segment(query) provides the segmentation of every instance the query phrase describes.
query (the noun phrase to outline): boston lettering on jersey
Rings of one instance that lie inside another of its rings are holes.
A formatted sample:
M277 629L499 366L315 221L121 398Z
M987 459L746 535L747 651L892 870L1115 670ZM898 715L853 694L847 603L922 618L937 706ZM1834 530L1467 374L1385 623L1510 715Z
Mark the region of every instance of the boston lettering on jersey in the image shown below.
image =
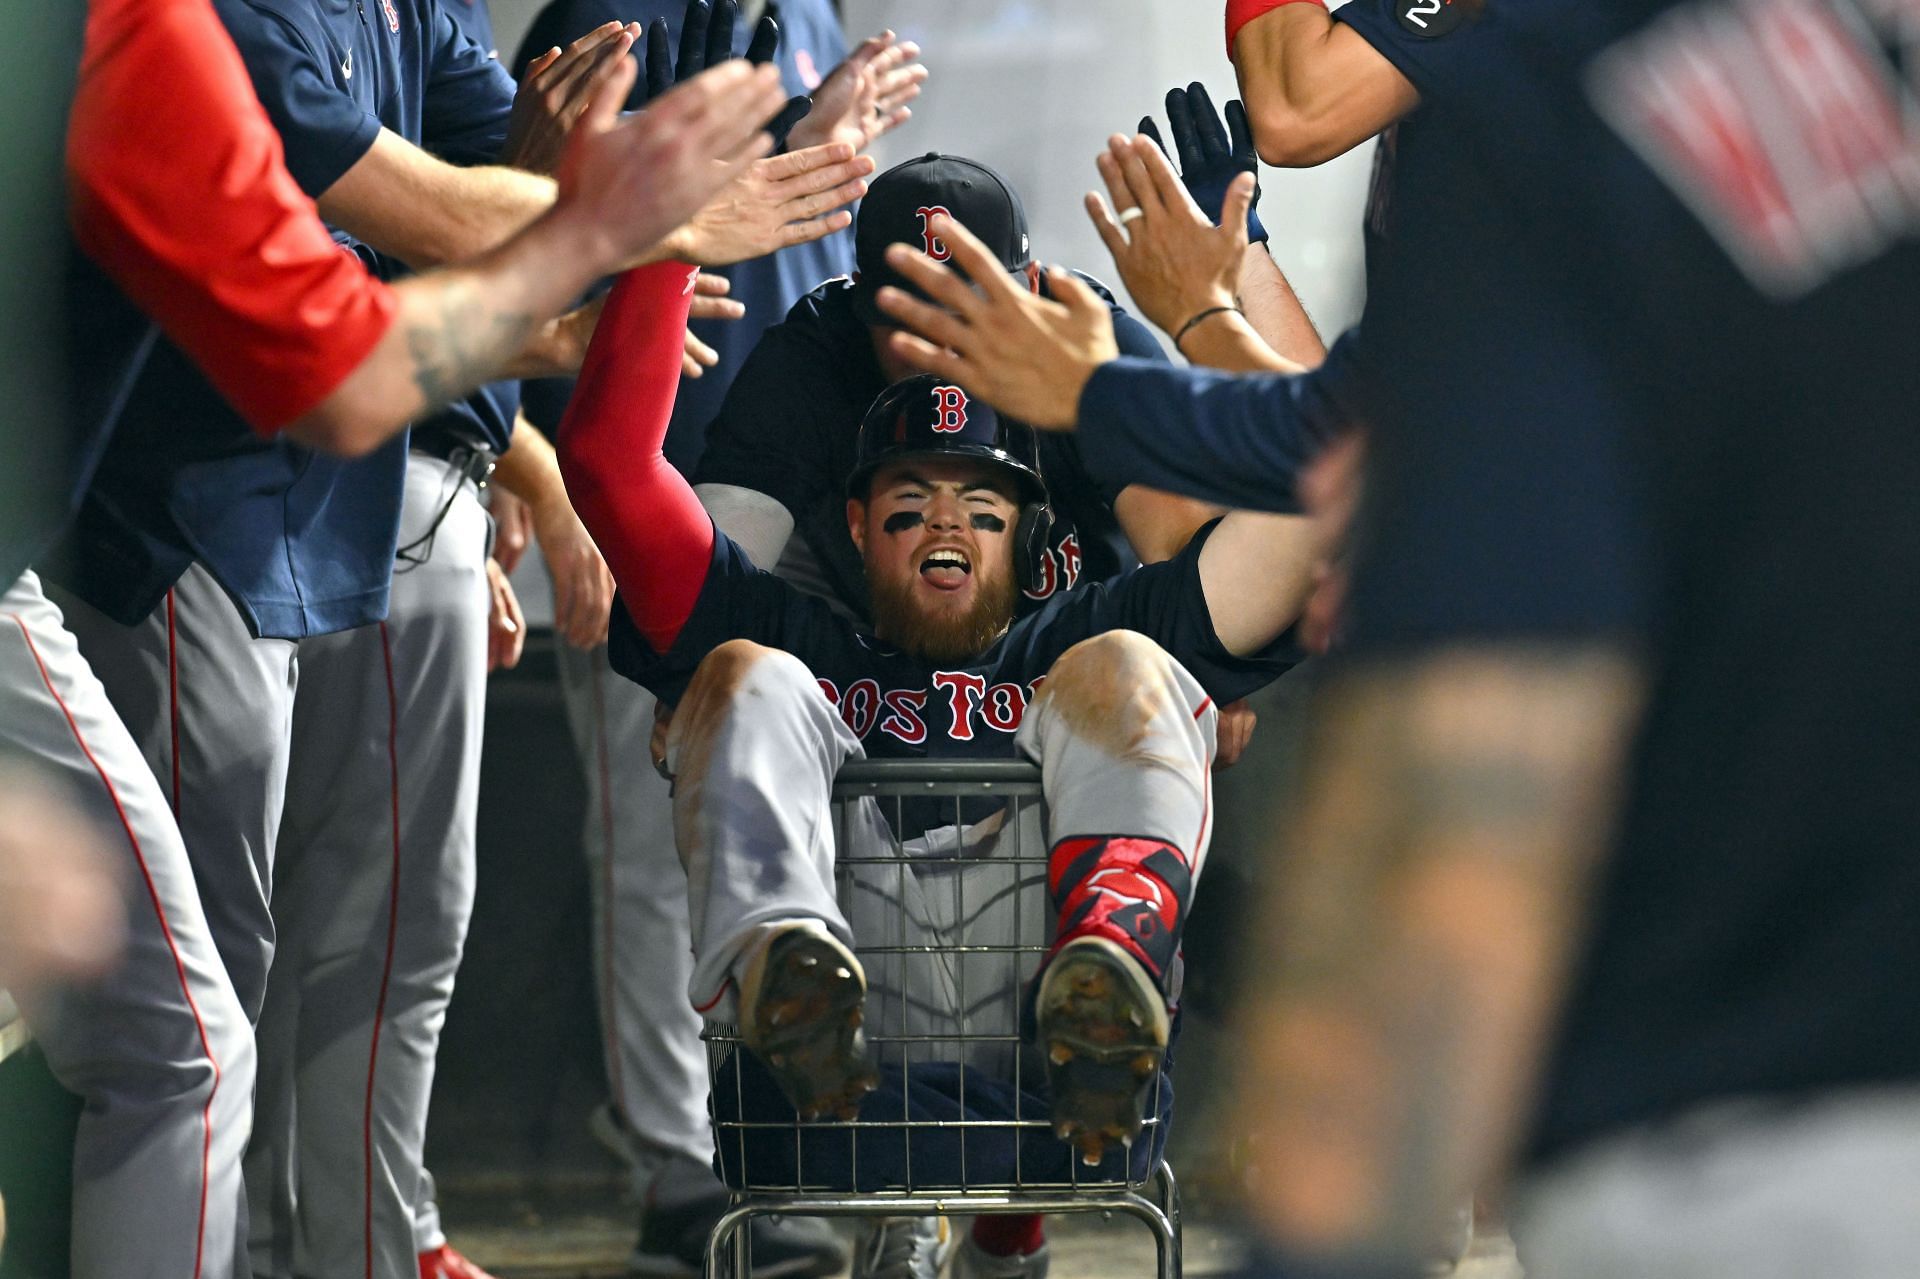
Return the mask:
M1041 676L1025 684L1006 682L989 685L984 674L963 671L934 671L930 688L883 689L873 678L860 678L842 691L831 679L818 679L819 686L855 736L865 742L874 731L886 734L909 746L923 746L929 739L927 707L931 696L937 709L944 707L948 738L957 742L972 741L989 730L1009 735L1017 732L1045 677Z
M1241 658L1226 652L1214 632L1198 571L1200 550L1213 529L1209 525L1175 558L1055 596L1014 625L973 663L963 666L933 665L860 632L829 605L754 567L736 545L720 533L699 599L669 653L655 652L621 606L614 610L608 642L614 669L648 688L670 705L677 702L700 661L719 644L743 638L792 653L806 664L870 757L993 757L1013 754L1013 739L1057 657L1081 640L1115 629L1137 630L1161 645L1219 702L1235 700L1270 682L1299 658L1288 635L1257 655Z

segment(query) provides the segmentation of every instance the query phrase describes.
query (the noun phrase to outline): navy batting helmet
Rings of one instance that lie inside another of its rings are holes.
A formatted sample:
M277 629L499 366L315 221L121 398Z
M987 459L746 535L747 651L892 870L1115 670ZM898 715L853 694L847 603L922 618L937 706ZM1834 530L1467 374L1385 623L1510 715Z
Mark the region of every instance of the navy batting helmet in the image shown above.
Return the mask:
M854 467L847 480L847 495L864 500L873 473L882 465L913 456L946 455L975 458L1008 470L1021 484L1021 501L1047 501L1047 488L1041 468L1035 434L1029 426L1000 416L987 403L971 399L963 389L931 375L919 375L899 381L882 392L868 409L860 427Z
M1021 516L1015 534L1016 571L1021 587L1033 590L1039 582L1054 523L1034 430L1026 424L1002 417L984 402L971 399L963 389L931 375L918 375L893 384L878 396L863 418L858 439L855 464L847 480L847 496L865 501L874 472L883 465L916 457L943 456L977 459L1005 470L1015 478L1020 489Z

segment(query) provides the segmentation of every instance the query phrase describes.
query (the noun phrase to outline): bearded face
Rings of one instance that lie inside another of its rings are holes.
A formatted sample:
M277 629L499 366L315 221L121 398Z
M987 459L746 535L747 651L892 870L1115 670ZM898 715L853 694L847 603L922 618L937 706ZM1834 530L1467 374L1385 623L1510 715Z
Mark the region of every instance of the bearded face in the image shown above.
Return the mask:
M1013 543L1019 512L1014 481L1001 468L964 458L924 457L884 467L874 475L867 502L849 501L849 528L863 555L877 636L936 666L967 662L986 650L1011 622L1017 598Z

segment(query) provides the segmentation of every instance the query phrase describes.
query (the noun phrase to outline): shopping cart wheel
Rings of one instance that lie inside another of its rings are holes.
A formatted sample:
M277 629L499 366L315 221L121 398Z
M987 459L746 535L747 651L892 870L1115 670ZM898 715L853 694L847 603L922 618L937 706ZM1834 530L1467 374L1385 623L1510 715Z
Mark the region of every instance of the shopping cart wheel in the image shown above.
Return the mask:
M856 1118L861 1098L874 1089L878 1079L868 1059L863 1025L866 984L860 962L833 937L809 929L796 928L776 936L745 981L742 1038L767 1067L802 1118L810 1119L829 1114L844 1119Z
M1169 1019L1163 998L1141 965L1115 943L1097 936L1072 940L1054 955L1041 977L1035 1009L1038 1042L1046 1057L1052 1122L1057 1136L1072 1143L1087 1166L1099 1165L1112 1142L1129 1145L1142 1128L1148 1088L1157 1077L1169 1037Z

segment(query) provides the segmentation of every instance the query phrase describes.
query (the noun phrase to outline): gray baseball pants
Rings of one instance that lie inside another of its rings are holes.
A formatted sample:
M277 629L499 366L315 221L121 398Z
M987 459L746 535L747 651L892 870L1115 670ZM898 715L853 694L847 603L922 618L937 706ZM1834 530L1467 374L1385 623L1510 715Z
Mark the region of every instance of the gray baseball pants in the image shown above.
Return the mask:
M435 1055L474 900L476 822L486 678L489 522L473 484L440 460L416 453L409 456L400 537L402 548L433 532L417 552L396 566L387 621L304 641L273 913L282 938L259 1027L260 1085L256 1133L247 1160L254 1274L417 1279L417 1252L441 1240L415 1238L416 1210L438 1230L422 1156Z
M606 1071L614 1106L633 1133L662 1158L678 1153L702 1165L712 1162L713 1146L707 1111L707 1052L700 1038L701 1020L681 997L691 978L692 947L685 872L674 844L670 786L647 765L656 700L650 692L611 671L604 644L588 652L561 644L557 655L565 706L589 794L584 833L592 910L592 940ZM803 589L825 589L798 539L787 542L792 520L771 498L722 486L702 485L696 490L717 525L761 563L778 563L784 577L791 565L801 570ZM649 1193L653 1168L635 1168L637 1192Z
M243 1272L240 1163L250 1124L255 1053L250 1028L210 929L196 877L165 791L34 574L28 571L0 594L0 745L59 781L124 854L128 929L125 952L113 971L95 984L43 996L24 1009L58 1080L84 1100L74 1152L72 1273L88 1279L146 1274L221 1279ZM189 647L195 669L205 653Z
M1848 1279L1903 1279L1914 1274L1920 1257L1920 1089L1909 1086L1835 1092L1799 1099L1732 1101L1664 1123L1600 1139L1519 1184L1512 1205L1512 1231L1528 1279L1807 1279L1811 1276L1844 1276Z
M687 866L695 958L689 996L695 1009L718 1021L734 1021L738 973L745 957L783 924L816 920L849 946L856 932L836 901L830 795L835 772L864 751L803 663L792 655L737 640L710 653L677 709L667 747L678 846ZM1128 835L1167 841L1183 852L1197 886L1210 838L1210 774L1217 710L1195 679L1161 648L1137 632L1113 631L1082 641L1057 660L1015 735L1017 748L1040 764L1049 811L1049 843L1083 835Z
M196 563L170 589L161 606L136 626L123 626L62 591L54 594L81 649L172 806L214 940L249 1022L258 1018L276 940L269 906L275 841L284 798L299 647L293 640L255 638L235 603L206 568Z
M585 652L562 645L557 658L569 721L588 785L585 843L592 903L592 939L606 1070L613 1102L630 1129L652 1147L708 1163L714 1154L706 1107L708 1081L700 1019L681 996L691 978L692 952L685 873L675 850L669 784L650 766L648 754L656 700L650 692L611 671L604 646Z

